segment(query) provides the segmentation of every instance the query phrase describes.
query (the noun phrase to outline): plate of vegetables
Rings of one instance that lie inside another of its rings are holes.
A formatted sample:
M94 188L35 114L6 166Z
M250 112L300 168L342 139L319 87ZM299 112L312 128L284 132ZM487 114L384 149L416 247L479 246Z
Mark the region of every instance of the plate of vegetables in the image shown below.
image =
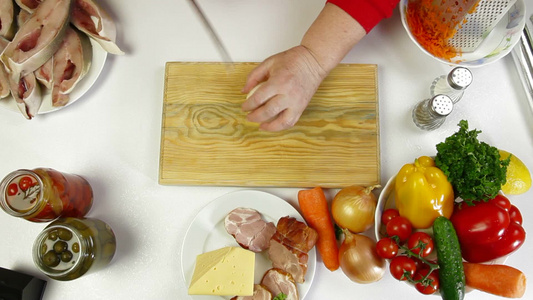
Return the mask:
M521 297L525 291L525 275L519 270L503 264L508 255L518 250L525 240L521 213L500 190L505 181L509 158L501 158L498 149L477 140L478 130L468 130L468 123L464 120L459 123L460 130L438 145L436 157L422 156L403 166L397 174L389 180L379 196L375 217L376 252L382 257L389 260L389 271L394 278L412 283L418 291L424 294L439 294L446 299L462 299L465 293L474 289L505 297Z

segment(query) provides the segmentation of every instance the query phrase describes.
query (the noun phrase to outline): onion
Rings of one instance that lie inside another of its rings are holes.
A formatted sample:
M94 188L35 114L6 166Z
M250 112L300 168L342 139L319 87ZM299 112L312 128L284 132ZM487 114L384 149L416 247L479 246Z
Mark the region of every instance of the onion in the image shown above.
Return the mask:
M376 243L367 236L359 234L351 234L348 230L344 230L345 238L339 250L339 255L340 265L345 275L353 281L359 283L370 283L375 282L381 279L385 272L385 260L378 255L376 251Z
M340 227L348 229L352 232L357 233L363 232L370 228L373 224L375 211L377 203L376 196L372 193L372 189L382 187L378 185L367 187L353 185L342 189L335 196L332 202L332 216L335 221Z

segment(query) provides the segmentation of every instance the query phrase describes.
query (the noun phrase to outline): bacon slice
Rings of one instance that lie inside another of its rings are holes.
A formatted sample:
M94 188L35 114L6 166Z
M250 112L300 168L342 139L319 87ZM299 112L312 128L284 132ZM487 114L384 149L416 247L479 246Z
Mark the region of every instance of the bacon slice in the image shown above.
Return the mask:
M270 259L274 268L280 269L291 274L294 279L297 283L304 283L308 265L308 252L313 248L318 239L318 235L316 231L308 226L304 223L299 221L294 218L288 216L279 219L277 226L277 231L272 238L270 242L270 246L268 252Z
M265 286L272 294L272 295L276 296L282 293L286 295L286 300L298 300L299 298L298 290L295 282L290 273L284 271L276 268L272 268L267 271L264 275L262 279L261 284Z
M3 37L9 40L13 38L15 32L16 26L15 18L14 13L14 6L12 0L0 0L0 37Z
M0 60L3 62L11 76L16 80L34 71L50 59L59 47L63 39L66 28L68 28L71 5L71 0L48 0L43 2L20 28L13 39L0 56Z
M239 245L244 248L256 252L261 252L265 250L269 247L269 241L276 231L275 225L271 222L267 222L263 220L260 213L253 209L240 207L231 211L225 218L225 227L227 232L233 236Z
M271 292L263 285L259 284L255 284L254 287L253 295L251 296L236 296L230 299L231 300L271 300L273 296Z
M68 27L65 37L60 47L53 57L53 73L52 106L63 106L67 104L69 100L69 94L80 80L86 75L90 67L92 59L92 46L87 36L74 29Z
M74 5L71 18L71 21L74 26L94 39L101 45L104 50L112 54L121 55L125 53L116 45L116 26L113 20L105 10L92 0L74 0Z

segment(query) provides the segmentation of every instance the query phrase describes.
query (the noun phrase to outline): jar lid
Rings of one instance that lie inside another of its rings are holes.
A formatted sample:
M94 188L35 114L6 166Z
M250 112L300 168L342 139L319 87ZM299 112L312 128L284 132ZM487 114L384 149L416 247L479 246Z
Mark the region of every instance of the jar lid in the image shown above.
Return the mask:
M430 106L431 107L432 111L441 116L445 116L449 115L452 111L453 109L453 102L449 96L441 94L435 96L431 99Z
M464 67L455 67L449 74L447 78L449 85L453 88L458 90L462 90L467 88L472 82L473 80L473 76L470 70Z

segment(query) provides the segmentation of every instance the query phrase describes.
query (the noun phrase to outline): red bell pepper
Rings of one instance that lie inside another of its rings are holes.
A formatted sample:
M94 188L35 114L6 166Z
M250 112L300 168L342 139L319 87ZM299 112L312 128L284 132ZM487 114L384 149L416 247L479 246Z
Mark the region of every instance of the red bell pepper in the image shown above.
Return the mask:
M450 219L456 231L461 247L463 258L467 261L476 263L489 261L506 255L518 249L523 243L525 239L525 231L521 225L522 221L522 217L518 209L510 203L508 199L502 195L498 195L493 199L486 202L477 203L473 206L468 206L464 203L457 205Z

